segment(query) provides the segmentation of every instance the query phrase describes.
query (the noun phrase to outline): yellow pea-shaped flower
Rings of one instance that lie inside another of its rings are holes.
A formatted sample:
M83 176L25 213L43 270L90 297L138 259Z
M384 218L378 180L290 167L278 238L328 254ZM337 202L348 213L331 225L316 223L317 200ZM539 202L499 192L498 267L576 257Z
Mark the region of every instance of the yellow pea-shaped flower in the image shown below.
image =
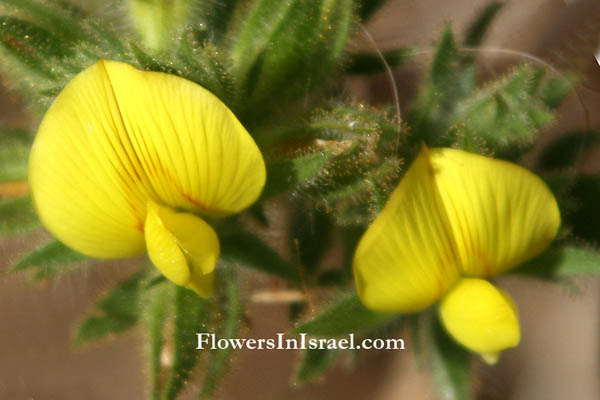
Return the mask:
M388 312L419 312L444 297L440 310L443 323L456 340L472 350L480 353L490 362L496 359L500 351L518 344L520 334L516 309L508 296L483 279L492 277L518 265L544 251L556 236L560 223L560 216L556 200L543 181L526 169L507 162L452 149L428 149L424 148L391 196L383 210L367 230L358 245L353 262L356 287L362 302L371 309Z
M64 88L46 114L39 128L30 154L29 181L35 206L41 221L58 239L81 253L97 258L125 258L148 251L151 259L166 277L205 296L212 291L212 272L219 256L219 242L215 232L200 216L221 217L242 211L257 199L265 183L266 174L263 158L253 139L229 109L217 98L201 86L182 78L164 73L140 71L124 63L102 60L79 74Z

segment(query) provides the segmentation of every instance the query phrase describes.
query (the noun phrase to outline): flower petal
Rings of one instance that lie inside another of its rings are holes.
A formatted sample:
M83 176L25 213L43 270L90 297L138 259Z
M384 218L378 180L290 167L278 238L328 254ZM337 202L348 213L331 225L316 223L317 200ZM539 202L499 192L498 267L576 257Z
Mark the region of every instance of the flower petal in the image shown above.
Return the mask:
M209 297L213 289L214 269L220 252L220 245L216 234L210 226L200 218L187 213L178 213L149 200L147 217L145 227L145 235L148 253L152 262L169 280L193 290L201 296Z
M383 210L361 239L354 258L355 279L359 295L367 307L382 311L412 312L421 310L438 299L459 275L491 276L518 265L546 249L556 235L560 222L560 216L555 199L544 183L532 173L514 164L452 149L428 149L424 148L396 189Z
M67 245L89 256L105 258L121 258L138 254L144 251L144 227L147 200L217 216L235 213L247 207L259 196L265 181L265 165L259 150L248 133L224 104L209 92L194 83L178 77L158 72L144 72L122 63L101 60L76 76L63 90L45 116L35 140L30 158L29 179L34 200L40 219L51 232Z
M480 353L486 362L492 364L496 362L501 351L517 346L520 340L520 329L517 309L511 298L504 292L485 280L474 278L464 278L458 282L444 298L441 303L439 311L441 320L449 333L460 343L471 350Z
M411 166L382 211L365 233L359 244L354 257L354 271L358 294L365 305L370 308L381 311L412 312L419 311L436 301L458 277L457 260L449 223L435 183L434 174L430 164L428 152L424 150Z
M171 206L200 211L207 214L219 216L239 212L254 202L260 194L266 180L266 171L262 155L252 138L228 108L210 92L190 81L168 74L157 72L142 72L129 65L112 61L104 61L118 103L124 125L144 171L160 199Z
M495 275L514 267L539 254L549 246L557 233L560 223L560 216L556 200L544 182L531 172L514 164L453 149L432 149L429 153L434 171L436 184L444 205L456 247L462 274L485 277Z
M126 140L127 136L113 92L112 87L102 63L97 63L79 74L69 83L57 98L46 114L37 133L31 152L29 166L29 181L37 212L43 224L56 236L67 245L89 256L110 258L125 257L144 252L143 224L145 213L145 202L152 192L144 175L139 173L141 169L132 149Z

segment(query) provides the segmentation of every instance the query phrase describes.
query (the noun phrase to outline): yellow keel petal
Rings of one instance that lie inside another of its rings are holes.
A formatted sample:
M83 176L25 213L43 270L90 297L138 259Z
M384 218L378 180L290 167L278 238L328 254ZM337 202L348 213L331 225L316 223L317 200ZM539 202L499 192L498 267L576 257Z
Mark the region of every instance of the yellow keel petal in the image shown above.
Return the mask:
M210 226L200 218L187 213L178 213L149 200L145 231L146 244L150 259L165 277L177 284L193 290L201 296L206 297L211 296L213 289L214 269L220 253L220 245L216 234Z
M485 280L474 278L463 278L444 296L439 309L440 317L446 329L455 340L471 350L480 354L486 362L493 364L497 361L501 351L517 346L520 340L520 329L517 309L511 298L504 292Z

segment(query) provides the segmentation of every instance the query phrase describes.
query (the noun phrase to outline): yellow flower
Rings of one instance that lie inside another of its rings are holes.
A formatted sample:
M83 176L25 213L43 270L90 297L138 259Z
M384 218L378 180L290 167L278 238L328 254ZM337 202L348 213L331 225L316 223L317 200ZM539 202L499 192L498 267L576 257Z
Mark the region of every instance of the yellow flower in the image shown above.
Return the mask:
M547 248L557 233L560 223L560 215L555 199L547 187L537 176L514 164L452 149L423 149L393 193L385 207L363 236L356 251L353 266L358 295L367 307L379 311L408 313L421 311L441 299L439 311L441 319L448 332L462 345L480 354L490 363L495 362L502 350L516 346L521 338L516 307L508 295L485 280L510 269L539 254Z
M37 133L30 156L29 181L36 208L41 221L58 239L81 253L97 258L125 258L148 251L151 260L167 278L204 296L211 294L214 267L219 256L219 241L212 227L194 213L215 218L239 212L254 202L264 186L266 173L263 158L252 138L228 108L212 94L193 82L165 73L140 71L124 63L101 60L76 76L63 90L46 114Z

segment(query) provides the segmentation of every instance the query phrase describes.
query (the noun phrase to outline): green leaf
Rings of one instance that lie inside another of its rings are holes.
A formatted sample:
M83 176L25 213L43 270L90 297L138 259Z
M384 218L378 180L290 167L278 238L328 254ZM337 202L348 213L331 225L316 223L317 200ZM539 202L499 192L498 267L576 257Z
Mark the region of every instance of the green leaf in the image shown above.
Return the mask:
M183 388L187 380L190 376L198 360L199 351L195 349L197 345L196 332L208 332L208 324L211 312L210 304L207 300L200 297L193 292L180 286L175 286L174 320L173 345L174 358L172 367L169 373L163 397L163 400L174 400Z
M153 400L159 400L161 392L161 356L164 344L165 326L170 308L170 303L171 297L169 296L171 287L168 285L161 285L154 290L145 290L142 296L142 304L146 310L143 315L148 335L150 374L151 391ZM144 289L148 289L147 285Z
M309 320L300 324L293 329L291 333L305 333L312 336L338 336L362 332L371 329L379 327L389 322L396 317L396 315L372 311L364 307L356 295L345 296L327 307L317 315Z
M346 66L346 72L355 75L365 75L385 72L385 65L379 54L365 53L359 53L357 54L351 54ZM414 49L407 48L384 52L383 57L386 63L392 68L397 67L406 63L410 60L415 52Z
M554 115L539 98L537 94L538 81L540 77L538 72L525 65L502 78L474 92L467 98L457 104L450 131L456 137L462 148L474 151L485 148L491 149L501 158L517 159L525 150L529 149L540 128L547 125L554 120Z
M449 24L445 30L439 42L427 77L422 84L416 99L406 117L406 121L411 128L411 134L409 138L413 144L419 145L423 143L432 146L448 145L443 140L449 126L456 102L472 89L474 82L474 72L470 69L461 69L460 58L456 42Z
M385 0L358 0L358 14L362 21L365 21L385 3Z
M10 272L25 270L34 270L34 281L40 281L53 278L68 268L73 263L87 259L87 257L69 248L57 240L53 240L26 255L13 265Z
M267 181L262 196L263 199L267 199L282 193L291 191L315 178L323 169L329 160L328 152L316 152L289 159L267 163Z
M227 277L225 284L225 303L222 307L221 315L223 315L222 325L217 331L216 336L221 339L234 339L238 335L242 318L242 305L240 299L240 290L239 283L233 274L222 274ZM210 358L207 363L207 368L201 391L200 399L208 399L213 395L223 377L227 371L231 361L232 348L211 350Z
M571 227L573 234L577 237L592 241L600 245L600 209L597 205L600 198L600 176L596 175L580 174L576 179L570 190L569 195L574 205L574 209L570 214L565 216L564 224Z
M558 77L554 78L550 78L541 88L541 99L547 107L554 110L560 106L573 89L575 79L571 77Z
M29 196L25 196L11 199L0 199L0 235L10 235L29 231L39 226L40 224L35 213L31 199Z
M79 345L87 344L99 340L107 338L109 335L121 333L131 328L138 322L139 316L139 297L142 286L142 281L147 271L143 270L136 273L131 277L120 283L101 300L89 316L82 320L78 327L77 331L74 338L74 342Z
M578 131L566 133L557 138L547 145L540 157L539 164L542 169L564 169L575 166L577 162L585 159L585 158L600 141L600 133L595 131Z
M294 383L301 385L311 382L323 375L335 359L337 352L336 350L328 349L307 349L302 352L302 357L296 368L294 379Z
M83 12L79 9L72 5L68 5L63 2L46 2L31 0L0 0L0 4L5 4L13 10L17 10L25 16L33 21L41 28L45 29L58 37L65 42L72 42L81 40L87 37L77 22L83 18Z
M437 391L444 399L457 400L467 400L470 398L469 393L470 357L468 351L452 340L445 331L441 324L437 315L431 315L432 319L431 323L430 342L430 366L432 373L433 382Z
M256 236L246 231L241 230L221 236L220 235L221 253L221 257L224 262L235 263L245 267L256 269L269 274L274 275L293 282L300 282L298 272L294 266L285 260L269 246Z
M257 0L250 11L236 37L231 53L232 69L235 80L238 84L237 94L246 104L247 111L243 113L242 121L248 116L257 119L256 108L261 110L276 105L278 110L286 100L292 101L306 94L310 89L321 86L339 61L349 36L352 19L352 0L309 1L297 0Z
M27 176L27 167L31 138L30 133L23 130L0 128L0 183L4 182L22 180L26 180Z
M327 250L333 238L333 222L328 214L322 211L316 210L306 210L305 204L301 203L295 209L292 217L290 237L291 241L290 245L292 254L298 254L301 267L312 273L316 270L319 262Z
M465 36L464 46L474 47L480 45L491 24L500 10L502 9L505 3L498 1L493 1L484 8L483 9L468 29Z
M541 255L527 262L513 271L514 273L523 274L545 279L558 280L578 276L596 276L600 275L600 253L597 249L574 246L561 246L559 247L552 247Z
M129 9L129 13L134 26L145 48L149 49L154 54L167 53L171 51L178 34L192 14L193 0L130 0Z
M201 1L202 5L200 12L200 18L203 22L202 26L203 30L198 37L199 40L205 38L214 43L220 42L230 27L239 0L220 0L216 1L212 0L207 1Z

